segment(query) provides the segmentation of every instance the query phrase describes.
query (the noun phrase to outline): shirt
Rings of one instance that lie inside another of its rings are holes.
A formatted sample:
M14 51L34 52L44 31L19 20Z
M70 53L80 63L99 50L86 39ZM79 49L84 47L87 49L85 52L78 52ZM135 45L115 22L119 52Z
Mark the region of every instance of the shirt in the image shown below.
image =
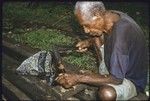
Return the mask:
M111 74L117 78L121 79L125 78L130 80L135 84L137 91L141 91L143 92L147 82L147 76L148 64L147 66L148 60L148 54L146 43L146 39L145 39L143 31L141 29L132 18L125 14L121 12L116 11L112 11L117 13L120 15L120 19L114 25L111 33L109 34L111 35L105 35L104 50L104 57L105 63L107 68L110 73Z

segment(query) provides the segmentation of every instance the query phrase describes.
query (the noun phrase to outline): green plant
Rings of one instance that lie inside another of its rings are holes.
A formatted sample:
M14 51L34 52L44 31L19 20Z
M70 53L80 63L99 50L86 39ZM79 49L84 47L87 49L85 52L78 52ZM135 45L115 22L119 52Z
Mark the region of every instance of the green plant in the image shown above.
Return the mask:
M31 46L35 48L38 48L48 50L53 46L56 45L72 45L74 43L74 39L68 36L66 36L57 30L53 29L45 29L47 30L43 29L38 29L40 30L32 31L23 35L25 43L27 43Z
M92 54L92 53L89 52L85 53L80 53L74 52L76 53L69 54L69 56L65 56L63 59L66 61L67 61L72 64L77 65L81 68L85 70L87 69L88 70L94 71L95 72L97 68L96 64L96 60Z

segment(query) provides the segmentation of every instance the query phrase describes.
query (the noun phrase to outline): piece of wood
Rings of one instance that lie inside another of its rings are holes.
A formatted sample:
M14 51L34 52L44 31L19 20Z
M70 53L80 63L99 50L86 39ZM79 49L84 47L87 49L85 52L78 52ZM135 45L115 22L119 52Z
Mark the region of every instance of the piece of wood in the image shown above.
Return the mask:
M86 88L87 88L87 86L83 84L79 84L81 85L77 85L72 88L68 89L66 89L60 86L57 86L51 89L53 89L53 94L58 98L60 99L58 100L66 100L68 98L73 96L74 95L78 93Z
M11 93L12 91L12 94L9 93L7 89L7 91L8 92L4 92L6 91L6 89L2 89L3 93L7 94L5 95L8 96L14 97L12 96L10 96L14 94L18 99L19 100L31 100L31 98L29 97L23 92L19 89L6 79L3 77L2 78L2 84L3 88L6 88L10 90Z

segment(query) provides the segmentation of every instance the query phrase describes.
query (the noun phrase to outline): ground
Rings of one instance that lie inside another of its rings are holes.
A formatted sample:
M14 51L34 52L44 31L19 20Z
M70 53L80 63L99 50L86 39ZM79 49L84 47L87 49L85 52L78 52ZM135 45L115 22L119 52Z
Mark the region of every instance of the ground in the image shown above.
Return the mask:
M3 7L3 36L8 37L13 39L19 43L23 43L23 44L34 48L38 48L42 50L50 50L52 46L59 45L63 47L66 46L73 46L78 40L86 38L83 35L83 31L81 27L78 23L73 13L74 3L68 2L70 3L56 2L42 2L38 3L32 2L4 2ZM149 45L149 26L148 28L149 17L148 4L140 2L136 3L134 2L118 2L120 3L112 2L104 2L105 6L109 9L118 10L126 13L132 17L140 26L144 32L147 40L147 45ZM90 51L87 53L82 54L76 53L72 53L63 57L63 60L75 65L76 65L81 69L87 69L91 70L95 72L95 67L97 66L95 62L96 61L94 56Z

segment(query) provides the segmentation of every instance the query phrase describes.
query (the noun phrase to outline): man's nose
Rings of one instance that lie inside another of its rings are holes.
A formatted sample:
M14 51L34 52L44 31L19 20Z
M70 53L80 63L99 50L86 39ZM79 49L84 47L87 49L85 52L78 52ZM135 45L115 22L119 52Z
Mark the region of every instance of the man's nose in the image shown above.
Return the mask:
M85 28L84 29L85 33L89 33L91 31L89 29Z

